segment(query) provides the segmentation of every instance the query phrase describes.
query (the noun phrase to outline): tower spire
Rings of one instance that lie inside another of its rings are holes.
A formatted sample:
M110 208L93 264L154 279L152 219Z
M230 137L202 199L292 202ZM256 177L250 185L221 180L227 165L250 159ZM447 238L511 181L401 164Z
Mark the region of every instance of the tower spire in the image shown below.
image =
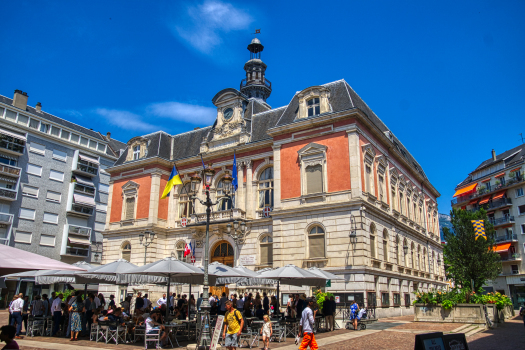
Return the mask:
M264 47L256 36L247 47L250 52L250 60L244 65L244 69L246 72L246 78L241 81L240 90L241 92L251 98L259 99L265 102L270 95L272 90L271 87L271 83L265 76L265 71L267 66L261 59L261 53ZM255 33L256 34L260 33L260 29L257 29Z

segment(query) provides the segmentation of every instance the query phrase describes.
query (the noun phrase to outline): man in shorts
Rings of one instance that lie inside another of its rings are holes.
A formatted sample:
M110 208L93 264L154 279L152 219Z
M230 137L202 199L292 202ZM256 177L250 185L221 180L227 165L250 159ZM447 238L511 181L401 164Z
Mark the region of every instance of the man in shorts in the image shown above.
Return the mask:
M225 303L226 308L226 312L224 320L223 338L225 339L225 345L228 350L236 350L239 337L244 326L244 321L241 312L233 307L232 301L228 300Z

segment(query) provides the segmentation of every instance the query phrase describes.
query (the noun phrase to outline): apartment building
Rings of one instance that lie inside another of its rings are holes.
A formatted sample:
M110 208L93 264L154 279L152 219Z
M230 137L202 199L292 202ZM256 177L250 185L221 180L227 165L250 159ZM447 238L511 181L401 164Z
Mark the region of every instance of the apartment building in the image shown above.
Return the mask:
M489 221L493 224L497 234L496 242L497 242L496 250L501 256L503 270L501 274L496 280L488 282L488 286L499 292L512 296L513 303L515 308L525 302L525 266L523 262L523 256L525 252L525 198L524 194L525 188L524 166L525 160L525 145L523 144L498 155L492 149L492 157L484 161L461 182L456 188L456 192L452 201L452 206L457 209L476 211L482 208L487 210Z
M14 97L10 98L0 95L0 243L9 245L68 263L84 260L92 262L101 262L101 244L106 218L110 176L105 170L114 163L124 145L118 141L111 138L109 132L105 135L42 111L42 103L37 103L35 107L28 106L28 94L19 90L15 90Z

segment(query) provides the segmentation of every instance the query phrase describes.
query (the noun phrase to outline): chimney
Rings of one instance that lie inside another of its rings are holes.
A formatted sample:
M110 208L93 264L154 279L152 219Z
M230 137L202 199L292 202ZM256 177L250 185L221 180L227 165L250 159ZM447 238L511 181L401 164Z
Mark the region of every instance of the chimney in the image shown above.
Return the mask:
M109 141L111 138L111 133L109 132L107 132L106 137Z
M496 161L496 153L494 149L492 149L492 160L495 161Z
M37 112L41 112L42 108L42 106L41 102L37 102L36 106L36 110Z
M13 106L14 106L21 109L25 111L27 107L27 103L28 97L27 93L20 90L15 90L14 95L13 102Z

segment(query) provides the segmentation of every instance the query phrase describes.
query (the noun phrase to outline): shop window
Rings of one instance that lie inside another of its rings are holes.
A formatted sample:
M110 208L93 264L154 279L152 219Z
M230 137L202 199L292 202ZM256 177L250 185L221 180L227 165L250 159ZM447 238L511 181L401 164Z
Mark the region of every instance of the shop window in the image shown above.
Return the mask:
M374 292L368 292L367 295L367 307L370 308L375 308L377 303L376 298L376 293Z
M405 301L405 305L406 307L410 307L411 306L410 303L411 305L410 298L410 294L406 293L405 293L404 297Z
M382 293L381 294L381 301L382 307L386 307L390 306L389 301L389 294L388 292L384 292Z
M399 293L394 293L393 296L393 302L394 306L400 306L401 304L401 298Z

